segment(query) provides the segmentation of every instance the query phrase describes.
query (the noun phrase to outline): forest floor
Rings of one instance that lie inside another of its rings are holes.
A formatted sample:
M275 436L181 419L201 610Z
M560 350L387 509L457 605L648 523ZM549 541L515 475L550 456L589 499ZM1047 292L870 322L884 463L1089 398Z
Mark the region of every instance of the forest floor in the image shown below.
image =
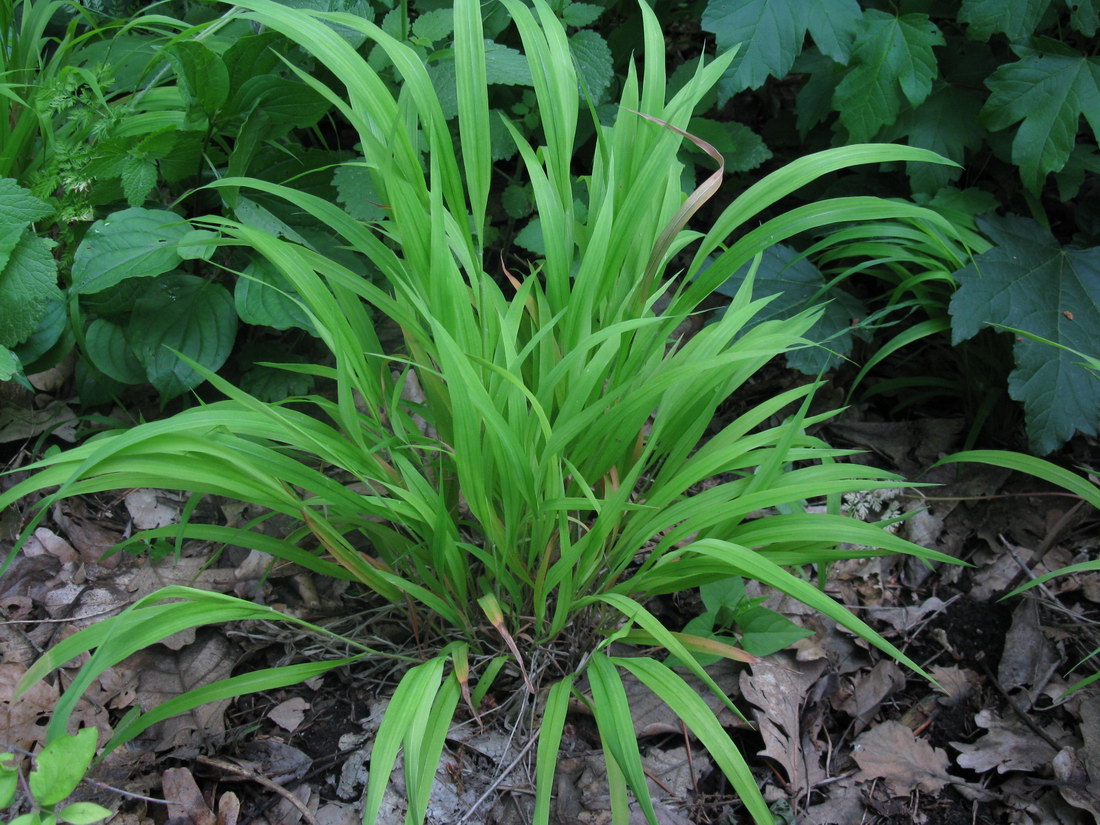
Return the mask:
M1069 671L1100 644L1100 573L1065 576L1007 600L1000 597L1041 573L1098 556L1100 513L1032 478L980 465L951 465L928 472L935 460L962 447L962 420L929 416L900 422L881 420L858 406L824 426L820 434L834 446L863 450L860 460L936 486L900 489L847 502L866 521L917 510L897 528L905 538L954 556L966 565L926 565L910 557L888 556L838 563L830 571L828 590L933 676L938 688L799 603L772 595L766 604L814 633L759 665L717 664L712 674L751 723L740 720L700 687L746 756L781 822L814 825L864 823L1081 825L1100 821L1100 692L1090 688L1065 696L1068 685L1096 671L1091 662ZM400 671L382 660L338 670L299 686L214 703L155 727L102 762L80 792L117 811L114 824L357 824L374 732ZM360 638L395 640L408 630L400 612L386 612L342 583L324 582L255 553L210 555L209 547L187 546L180 558L104 553L131 532L177 521L183 498L139 489L69 500L54 508L0 583L0 699L7 699L28 665L61 639L166 584L186 584L250 598ZM250 625L182 632L107 671L76 706L74 722L99 727L103 742L127 708L154 706L198 685L258 668L341 655L311 637L268 625ZM443 825L500 825L530 821L533 753L528 726L506 714L507 697L490 692L479 723L459 717L448 737L428 820ZM748 820L706 752L659 699L627 682L660 825L734 825ZM580 711L569 718L555 785L556 823L609 823L607 790L594 726ZM17 702L0 706L0 741L25 750L35 749L60 692L57 680L40 683ZM239 505L206 499L191 518L240 525L255 515ZM686 621L702 610L690 592L650 605L669 624ZM1097 442L1080 435L1057 457L1068 466L1096 463ZM403 822L401 774L396 772L383 807L383 825ZM22 516L5 512L1 526L8 547ZM61 671L61 686L71 681L75 667Z

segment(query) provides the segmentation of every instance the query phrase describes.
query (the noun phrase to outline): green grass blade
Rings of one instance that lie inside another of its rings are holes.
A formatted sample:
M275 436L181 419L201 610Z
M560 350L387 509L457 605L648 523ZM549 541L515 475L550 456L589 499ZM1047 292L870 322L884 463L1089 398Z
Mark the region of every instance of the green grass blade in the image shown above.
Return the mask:
M649 825L658 825L642 763L629 702L620 677L610 659L603 653L595 653L591 659L587 671L589 675L592 694L592 704L597 726L606 745L605 761L609 755L622 773Z
M1074 473L1041 458L1008 451L986 450L975 450L955 454L942 459L931 467L936 467L946 464L972 462L988 464L1029 474L1061 487L1100 509L1100 487Z
M665 665L650 658L612 658L613 663L634 675L673 710L702 743L727 778L758 825L773 825L774 819L758 788L756 780L744 758L709 707L685 681Z
M554 785L554 778L559 756L559 750L568 708L568 703L573 683L573 676L567 676L551 686L547 694L538 736L535 777L535 805L532 822L536 825L549 825L551 796Z

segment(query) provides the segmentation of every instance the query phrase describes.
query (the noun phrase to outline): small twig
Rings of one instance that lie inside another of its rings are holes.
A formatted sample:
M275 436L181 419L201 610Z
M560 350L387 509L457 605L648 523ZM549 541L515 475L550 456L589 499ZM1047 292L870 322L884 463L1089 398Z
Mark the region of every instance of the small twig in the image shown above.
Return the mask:
M125 797L163 805L181 805L182 803L176 801L152 797L128 791L122 789L104 782L87 777L84 777L83 781Z
M224 760L202 756L195 757L197 762L245 777L282 796L301 813L304 820L311 825L318 825L317 819L305 804L287 789L267 778L251 770Z
M535 744L538 740L538 735L531 738L516 757L512 761L472 804L466 812L454 825L462 825L475 813L477 809L505 780Z
M999 682L987 663L983 660L979 662L994 688L999 692L1014 712L1031 730L1045 741L1057 752L1061 750L1061 746L1046 732L1035 723L1019 706Z

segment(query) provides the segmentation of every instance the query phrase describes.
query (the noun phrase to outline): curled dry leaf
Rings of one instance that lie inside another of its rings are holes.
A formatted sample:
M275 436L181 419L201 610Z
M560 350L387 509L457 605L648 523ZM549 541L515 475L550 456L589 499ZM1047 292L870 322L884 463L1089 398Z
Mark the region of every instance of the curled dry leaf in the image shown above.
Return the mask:
M949 783L962 781L947 772L949 760L945 751L931 746L927 741L917 738L907 726L895 721L886 721L868 730L855 740L852 754L862 771L856 776L857 780L883 779L891 793L897 796L904 796L917 789L930 793L936 793Z
M962 703L973 693L979 680L977 673L972 670L955 666L947 667L936 666L931 668L929 673L942 688L940 700L940 704L947 706L954 706Z

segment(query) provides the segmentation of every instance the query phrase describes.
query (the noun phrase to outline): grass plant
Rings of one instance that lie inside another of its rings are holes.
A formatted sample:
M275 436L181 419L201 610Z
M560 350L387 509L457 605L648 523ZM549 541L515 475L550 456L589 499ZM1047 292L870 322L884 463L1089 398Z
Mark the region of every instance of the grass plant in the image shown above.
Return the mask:
M62 497L120 488L153 487L227 496L291 518L298 526L282 539L244 528L186 523L133 537L189 539L259 549L319 573L349 579L406 610L421 639L444 639L402 675L373 745L363 821L373 823L402 747L410 823L423 821L449 726L461 702L472 714L493 684L513 693L507 711L537 731L535 822L548 823L556 761L570 699L590 706L604 746L613 822L628 822L631 794L649 823L657 821L621 676L630 673L667 703L711 754L757 824L773 822L754 774L702 697L664 659L669 653L733 708L690 650L754 661L744 650L666 627L646 606L648 599L735 576L756 579L811 606L920 673L914 663L807 579L802 568L856 555L902 552L945 562L946 557L838 513L805 513L806 500L899 485L892 475L850 462L807 429L830 415L809 413L814 384L788 390L715 426L716 410L772 358L803 345L817 310L743 329L766 301L751 301L751 277L722 319L683 341L673 332L729 274L770 245L798 232L856 220L921 217L952 233L950 223L918 207L872 198L839 198L803 206L753 226L755 216L819 176L859 163L943 160L923 150L891 145L854 146L809 156L778 170L737 196L705 234L684 228L721 173L685 198L677 153L693 109L730 63L732 53L714 59L671 98L666 91L663 34L647 6L641 64L628 72L614 126L598 124L592 157L581 156L574 141L584 101L564 30L547 4L503 0L522 37L539 104L544 144L535 148L510 125L530 178L545 242L546 258L513 272L486 242L492 170L480 5L458 0L454 10L459 123L453 132L420 57L369 21L351 15L296 11L270 0L245 0L246 17L291 37L346 85L337 91L300 72L355 127L387 217L366 225L326 201L287 187L248 178L222 179L214 186L264 191L310 214L373 264L370 272L352 271L310 247L222 217L206 220L225 245L247 245L282 273L333 356L331 365L285 365L326 380L334 392L266 404L203 370L226 399L92 441L34 464L34 474L0 497L0 507L51 487L40 512ZM64 735L75 699L102 669L183 628L239 619L280 619L328 632L235 597L173 586L60 643L30 669L24 688L76 656L94 650L58 705L48 736ZM291 684L350 661L346 658L249 673L206 686L118 723L111 748L163 717L214 699ZM330 22L362 32L383 50L405 81L396 98ZM386 352L375 328L381 318L400 327L404 345ZM685 272L669 269L693 246Z

